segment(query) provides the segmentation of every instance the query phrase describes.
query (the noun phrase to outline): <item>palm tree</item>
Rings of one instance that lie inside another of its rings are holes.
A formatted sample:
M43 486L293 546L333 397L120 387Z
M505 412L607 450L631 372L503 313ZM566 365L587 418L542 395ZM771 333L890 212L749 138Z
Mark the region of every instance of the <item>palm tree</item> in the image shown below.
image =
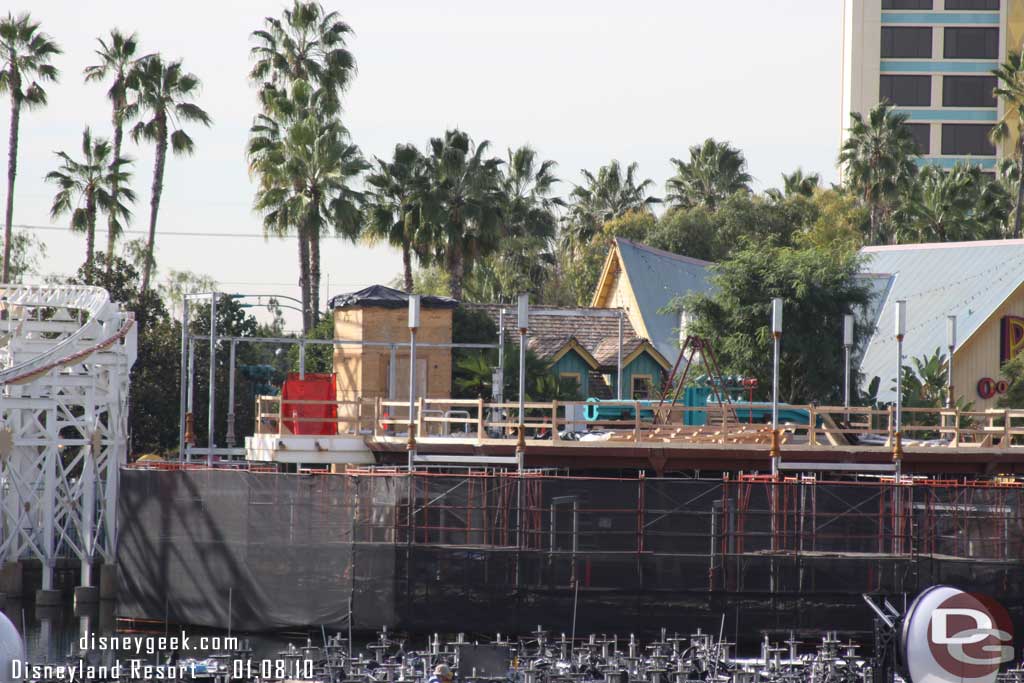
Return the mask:
M1021 166L1017 159L1009 158L1003 158L999 163L997 170L996 181L1009 198L1008 213L1016 214L1021 200L1024 196L1020 186ZM1012 226L1004 226L1004 236L1012 236Z
M992 73L997 77L998 84L994 91L995 95L1003 100L1003 116L990 132L990 138L996 145L1015 138L1014 153L1017 168L1016 175L1018 179L1024 175L1024 53L1017 51L1011 51L1004 62L999 65ZM1021 208L1024 204L1024 183L1017 183L1012 237L1017 238L1021 237L1022 219Z
M355 73L356 68L353 56L346 48L346 40L352 32L337 12L325 12L320 2L294 0L291 8L283 11L283 20L273 17L265 17L263 29L254 31L251 35L257 44L250 51L255 63L249 76L260 88L262 102L271 102L282 93L287 93L296 81L306 81L315 89L324 90L323 96L338 105L338 94L347 87Z
M417 198L422 195L425 187L424 165L422 156L415 146L408 144L397 144L391 162L376 158L376 170L367 176L366 181L371 189L367 214L367 221L363 236L371 243L382 240L401 250L403 261L403 284L405 291L411 293L414 286L413 279L412 256L414 244L418 238L420 213Z
M742 152L730 146L728 142L719 142L709 138L701 144L689 147L690 161L685 162L675 158L671 159L676 168L676 175L666 182L666 200L672 204L684 207L704 206L712 211L726 198L738 192L749 193L752 178L746 171L746 162Z
M363 194L350 187L350 181L369 167L337 117L335 101L325 90L310 91L304 83L294 90L295 98L278 97L273 115L259 114L251 130L249 148L250 170L261 179L253 207L262 215L266 234L285 235L295 229L300 239L300 286L304 311L304 329L307 333L319 320L320 258L320 236L331 230L354 241L358 237L362 222Z
M571 204L566 232L564 237L570 250L575 251L592 240L604 223L622 216L631 211L651 212L653 205L660 203L661 199L647 194L655 183L647 178L638 183L636 177L638 166L635 162L630 164L624 173L618 161L614 160L609 164L600 168L596 176L585 169L581 171L585 181L585 186L576 186L570 194Z
M501 194L499 190L499 159L485 157L490 147L489 142L483 141L475 145L466 133L458 130L448 130L443 137L431 139L425 160L426 188L421 200L421 217L426 239L417 255L421 263L443 265L450 277L450 294L454 298L462 300L464 280L477 261L496 250L500 239L501 215Z
M112 106L113 143L112 168L119 167L122 157L122 149L125 117L124 113L127 103L129 81L137 64L147 57L137 57L138 39L135 33L125 34L114 28L110 33L109 43L102 38L96 39L101 48L94 52L99 58L99 63L88 67L84 70L85 82L98 81L111 76L112 82L107 94ZM115 212L109 214L107 245L107 253L112 255L123 226L119 223L118 216ZM112 203L117 204L120 190L120 180L115 173L110 191ZM106 277L110 279L113 260L108 257Z
M820 175L816 173L805 174L801 167L790 174L782 173L783 183L783 190L786 197L797 195L808 197L812 196L814 192L820 185Z
M843 164L846 184L859 195L869 209L869 232L867 243L874 244L882 238L881 231L882 223L889 208L888 203L897 196L903 185L916 174L917 147L909 128L906 124L908 115L894 111L888 103L883 102L869 112L867 119L857 112L851 113L851 124L846 141L841 148L839 162Z
M10 275L15 178L17 172L20 114L23 106L29 109L45 106L47 99L42 83L57 80L59 73L57 68L49 63L52 57L62 53L61 48L46 34L39 30L39 23L32 21L28 13L16 17L9 13L0 22L0 94L9 92L11 104L9 136L7 193L3 242L2 270L0 274L0 282L7 282Z
M558 224L557 211L566 206L563 199L552 196L554 187L559 181L555 175L556 161L542 161L534 149L525 145L515 149L509 149L506 163L502 166L499 184L502 214L503 236L497 250L483 261L472 279L470 289L474 299L489 301L511 301L513 296L526 292L541 295L545 290L555 264L554 242Z
M109 141L101 138L93 139L88 126L82 134L82 161L76 161L63 151L56 153L62 161L60 168L46 175L46 180L57 184L59 189L53 200L50 217L55 218L71 213L71 230L85 233L87 246L84 272L91 272L95 249L95 229L97 212L102 211L108 214L112 222L116 222L118 216L128 218L130 210L121 202L121 198L133 203L135 194L126 186L130 179L130 174L125 168L132 160L122 158L116 161L111 160L111 147ZM115 187L123 186L119 196L114 195Z
M139 63L132 84L137 90L137 98L121 110L124 117L128 121L144 115L149 119L137 122L130 131L134 141L145 140L155 145L155 153L146 259L143 268L141 290L144 294L149 288L154 259L156 227L162 191L168 144L175 155L191 154L194 150L194 141L180 125L188 121L210 127L212 121L208 114L191 100L197 95L200 85L198 77L183 70L181 61L166 62L160 55L154 55Z
M319 314L319 239L321 228L309 229L300 225L285 225L292 216L287 212L279 216L273 204L288 194L281 171L259 161L265 150L275 149L267 135L284 142L291 138L288 127L302 121L304 144L317 140L331 148L332 159L317 160L314 165L342 164L338 171L345 174L364 164L357 148L347 142L347 133L336 118L340 109L340 95L355 74L355 61L345 45L351 29L336 12L325 12L320 2L293 0L291 7L283 11L282 18L265 17L264 27L250 34L256 44L250 51L255 63L249 77L259 88L262 111L250 131L249 157L251 171L261 175L267 173L270 177L263 179L255 201L256 208L264 213L264 223L269 232L294 229L298 231L300 270L300 288L305 305L304 326L310 330ZM318 117L329 119L316 122L297 110L312 105L314 92ZM297 189L290 194L293 200L303 196L302 177L291 179ZM340 225L338 229L352 234L352 225ZM348 175L338 179L340 187L345 187ZM296 96L304 102L287 102ZM295 168L303 167L303 162L296 162ZM275 188L269 196L263 196L271 188ZM286 154L283 146L277 153Z
M906 188L899 204L893 214L896 242L937 242L982 239L992 235L985 234L987 215L981 209L984 178L977 167L959 164L947 172L936 166L926 166L918 175L916 181Z

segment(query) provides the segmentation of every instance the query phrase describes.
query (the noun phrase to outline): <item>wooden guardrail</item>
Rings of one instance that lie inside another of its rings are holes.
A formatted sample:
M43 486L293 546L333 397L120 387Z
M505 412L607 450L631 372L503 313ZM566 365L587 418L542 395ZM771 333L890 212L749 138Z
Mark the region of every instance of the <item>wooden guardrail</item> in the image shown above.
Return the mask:
M520 417L517 402L492 403L479 399L419 398L414 403L412 423L417 438L476 442L515 438L521 422L528 438L549 438L552 432L573 432L574 438L553 440L553 444L570 443L576 440L676 444L768 444L771 425L752 421L746 403L700 406L658 405L639 401L600 401L601 410L618 416L587 420L582 414L595 403L576 401L527 402ZM283 400L279 397L258 396L256 400L257 434L291 434L290 426L317 423L333 423L332 433L387 439L407 436L410 423L409 401L367 398L333 401ZM1024 410L1004 409L978 411L907 407L902 410L902 438L904 445L1000 448L1024 445ZM783 442L829 447L858 446L892 447L897 424L894 408L851 407L780 404L779 409L791 418L779 421ZM301 406L334 406L338 417L308 417Z

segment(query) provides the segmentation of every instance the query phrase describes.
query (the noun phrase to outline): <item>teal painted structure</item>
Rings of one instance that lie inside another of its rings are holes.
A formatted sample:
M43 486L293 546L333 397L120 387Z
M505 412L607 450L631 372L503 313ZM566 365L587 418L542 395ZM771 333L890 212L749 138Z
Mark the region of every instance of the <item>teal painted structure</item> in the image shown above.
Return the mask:
M575 349L571 349L558 360L558 361L551 365L550 371L558 380L562 373L575 373L579 374L580 381L579 394L580 399L589 396L589 377L590 367L580 354Z
M584 419L588 421L619 420L628 420L634 417L634 406L626 405L605 404L601 400L590 398L584 412ZM706 405L711 394L710 387L687 387L677 403L687 407L702 407ZM706 412L685 412L683 424L690 426L701 426L705 424L706 418ZM650 421L653 417L653 406L657 405L658 399L643 401L639 401L641 408L641 419Z
M633 400L632 389L632 380L634 375L646 375L650 377L652 382L652 392L657 392L663 381L664 372L662 368L647 351L644 351L623 368L622 374L623 380L623 390L622 394L623 400ZM618 396L617 385L617 373L613 372L611 382L612 396Z

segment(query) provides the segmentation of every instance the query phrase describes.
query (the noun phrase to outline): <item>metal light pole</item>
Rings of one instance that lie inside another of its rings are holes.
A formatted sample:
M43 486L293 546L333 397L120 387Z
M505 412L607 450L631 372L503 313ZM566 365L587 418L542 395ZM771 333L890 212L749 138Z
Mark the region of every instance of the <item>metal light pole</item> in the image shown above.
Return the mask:
M215 372L217 334L216 325L216 316L218 292L210 292L210 308L209 387L208 394L209 398L208 415L208 439L207 466L212 468L213 456L213 451L215 444L215 387L216 383Z
M952 409L955 403L954 394L953 371L953 358L957 340L957 319L955 315L949 315L947 318L947 347L949 352L947 366L947 396L946 405L947 409Z
M505 309L503 308L498 311L498 373L496 377L497 382L494 382L495 386L491 387L491 395L494 399L496 403L504 403L505 399ZM502 409L498 407L498 414L502 414Z
M190 344L188 332L188 297L183 298L182 321L181 350L180 378L179 415L179 461L185 461L186 421L186 414L189 409L186 398L187 394L186 385L189 379L188 368L188 348Z
M853 314L846 314L844 317L843 340L844 352L844 397L845 419L848 428L849 419L850 395L850 381L851 369L850 365L851 355L851 351L854 341L854 326L855 322Z
M623 310L619 309L618 323L617 366L617 401L623 401L622 371L622 362L624 325L623 314Z
M410 295L408 309L408 324L410 332L410 360L409 389L409 418L407 447L408 451L408 468L410 475L410 487L411 485L411 474L413 470L416 453L415 428L416 375L416 335L420 322L420 295Z
M780 454L780 436L778 426L778 400L779 366L780 345L782 333L783 303L782 298L773 298L771 305L771 321L773 341L773 374L772 397L772 429L770 451L773 479L779 475Z
M529 294L521 294L518 298L518 324L520 339L518 410L518 435L516 449L517 468L520 475L524 469L525 451L525 383L526 341L529 323Z
M902 375L903 341L906 334L907 304L905 300L897 300L895 310L895 334L897 342L897 362L896 366L897 372L895 429L894 436L893 457L897 467L897 477L898 477L903 454L901 442L902 420Z
M226 441L229 448L234 448L236 443L235 426L235 383L236 349L237 342L232 339L230 343L229 360L229 391L228 404Z

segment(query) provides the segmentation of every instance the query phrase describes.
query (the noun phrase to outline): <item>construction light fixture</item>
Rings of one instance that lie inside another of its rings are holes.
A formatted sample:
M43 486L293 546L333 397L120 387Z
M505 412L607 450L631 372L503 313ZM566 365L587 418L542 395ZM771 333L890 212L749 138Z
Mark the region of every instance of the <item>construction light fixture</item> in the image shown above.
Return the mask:
M772 299L771 306L771 322L773 341L773 375L772 398L772 428L770 452L773 479L778 476L780 461L780 438L778 426L778 401L779 367L780 345L782 332L783 310L783 300L777 297Z
M518 298L518 325L520 336L519 381L518 400L518 431L516 451L518 473L522 473L524 467L525 447L525 375L526 353L526 340L529 324L529 294L520 294Z
M957 318L954 314L947 316L947 347L949 352L947 362L947 390L946 407L951 410L954 405L953 363L953 358L957 342Z
M851 352L854 342L854 337L855 319L853 314L846 314L844 317L843 336L844 356L844 408L846 409L845 418L846 422L849 423L850 391L851 369L850 365L851 357Z
M903 342L907 329L907 301L898 299L895 303L894 317L895 321L895 333L897 344L896 383L896 398L895 425L893 451L893 458L897 465L897 477L899 477L899 468L903 453L901 444L902 432L902 388Z
M410 475L413 470L416 453L415 426L416 378L416 336L420 321L421 295L409 295L408 304L408 319L410 334L409 388L409 404L408 408L409 416L407 449L408 453L408 468Z

